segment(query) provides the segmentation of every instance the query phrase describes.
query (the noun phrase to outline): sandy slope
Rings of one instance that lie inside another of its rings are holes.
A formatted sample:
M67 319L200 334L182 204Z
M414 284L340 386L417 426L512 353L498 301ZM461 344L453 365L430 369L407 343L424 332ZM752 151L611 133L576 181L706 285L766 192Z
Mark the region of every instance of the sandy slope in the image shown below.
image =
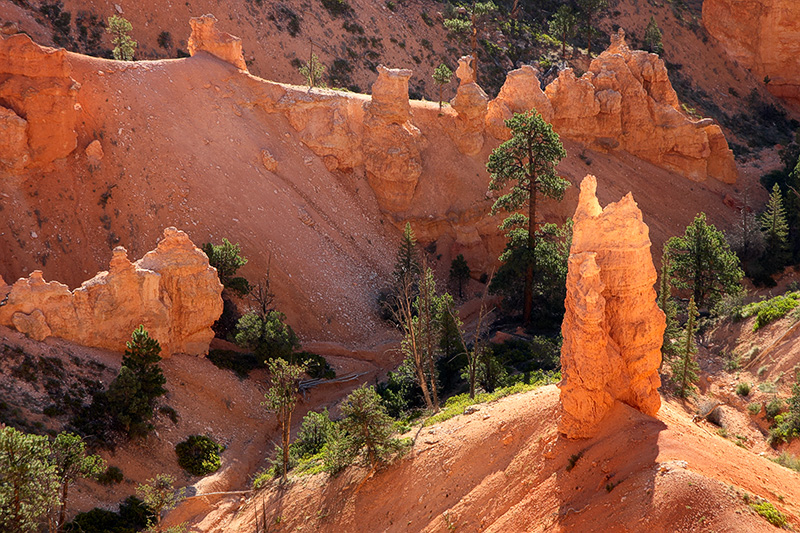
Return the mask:
M591 440L570 441L556 435L557 388L552 385L533 392L507 398L421 432L411 452L395 464L374 473L356 468L330 480L323 474L294 481L288 489L273 488L254 496L228 520L205 520L198 524L200 531L253 532L255 510L264 505L273 531L448 531L448 523L458 531L534 532L539 531L674 531L773 531L773 527L749 510L736 491L770 499L795 522L800 516L800 485L797 474L738 447L692 423L688 414L678 404L666 403L655 420L621 404L611 413L601 435ZM581 453L573 469L567 472L570 456Z

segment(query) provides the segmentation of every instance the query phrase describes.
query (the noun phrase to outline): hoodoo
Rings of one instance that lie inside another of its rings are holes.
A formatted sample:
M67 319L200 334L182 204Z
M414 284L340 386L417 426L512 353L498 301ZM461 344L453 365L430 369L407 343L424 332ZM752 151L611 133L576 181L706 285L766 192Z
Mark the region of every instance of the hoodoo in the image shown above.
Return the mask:
M566 311L562 327L563 336L561 397L562 415L558 429L569 438L587 438L595 435L603 418L617 399L651 416L658 412L660 405L658 369L661 361L661 346L665 325L665 316L656 303L656 294L653 286L657 278L650 251L649 229L642 219L642 214L630 193L621 200L602 209L596 197L597 178L590 175L583 180L574 220L574 235L568 264Z

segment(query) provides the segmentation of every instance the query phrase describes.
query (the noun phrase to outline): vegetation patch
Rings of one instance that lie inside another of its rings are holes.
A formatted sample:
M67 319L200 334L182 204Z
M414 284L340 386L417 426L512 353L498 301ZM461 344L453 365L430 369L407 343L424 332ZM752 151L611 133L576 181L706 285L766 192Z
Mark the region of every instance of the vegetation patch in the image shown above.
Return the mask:
M787 525L787 518L779 511L775 507L772 503L765 501L762 502L750 503L751 508L764 518L771 524L777 527L783 527Z
M527 392L548 384L553 383L560 380L560 372L536 372L536 379L532 379L530 383L519 383L498 389L490 393L480 393L475 395L475 398L470 398L468 393L457 395L450 398L445 402L445 406L437 413L426 420L423 426L430 426L450 419L459 414L463 414L465 409L470 406L489 402L514 394Z
M770 323L783 317L800 304L800 291L789 293L758 302L754 302L743 307L740 312L741 318L746 318L756 315L756 320L753 327L754 332Z
M178 460L179 465L185 470L195 476L203 476L217 471L221 465L220 453L225 449L209 437L200 435L192 435L186 440L176 445L175 450Z

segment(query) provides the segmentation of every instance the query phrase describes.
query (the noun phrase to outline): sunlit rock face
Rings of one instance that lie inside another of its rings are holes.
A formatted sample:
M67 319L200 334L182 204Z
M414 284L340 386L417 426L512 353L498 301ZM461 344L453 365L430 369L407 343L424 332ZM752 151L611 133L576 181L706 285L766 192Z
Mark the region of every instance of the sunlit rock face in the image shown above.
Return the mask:
M157 247L138 261L131 263L124 248L118 247L114 250L108 271L102 271L73 291L57 281L44 281L41 271L35 271L27 278L21 278L10 287L0 282L0 295L7 294L6 303L0 307L0 324L14 328L34 339L41 340L52 335L84 345L122 351L133 330L141 324L161 343L163 357L174 353L205 354L214 335L211 326L222 313L221 285L215 269L209 265L207 256L197 248L183 231L168 227Z
M586 438L596 435L604 417L617 399L651 416L656 414L660 407L658 368L661 362L661 346L666 323L664 314L656 305L656 293L653 287L657 277L650 250L649 231L631 194L602 210L596 196L597 183L595 176L587 176L582 183L579 202L574 218L574 235L570 253L567 281L566 313L562 325L562 380L560 387L562 413L558 430L570 438Z

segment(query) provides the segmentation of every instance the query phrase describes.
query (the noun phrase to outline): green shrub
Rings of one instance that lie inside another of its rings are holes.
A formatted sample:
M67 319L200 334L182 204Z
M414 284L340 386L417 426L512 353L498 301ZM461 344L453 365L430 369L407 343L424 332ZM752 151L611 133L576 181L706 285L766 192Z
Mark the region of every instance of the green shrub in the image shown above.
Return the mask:
M750 505L758 514L764 518L771 524L777 527L784 527L787 523L786 517L779 511L775 507L772 503L765 501L761 502L755 503L750 503Z
M740 315L745 318L756 315L756 320L753 327L754 332L770 323L783 317L790 311L800 304L800 292L792 292L784 295L777 296L770 299L752 303L745 306L740 310Z
M274 473L271 468L267 470L263 469L255 474L252 484L253 489L257 490L264 487L275 477Z
M176 445L175 449L178 459L179 465L185 470L195 476L203 476L217 471L221 465L220 453L225 449L209 437L200 435L192 435L186 440Z
M124 478L122 470L116 466L109 466L106 471L99 475L97 479L98 482L103 485L109 486L113 484L121 484Z
M752 415L754 415L754 416L759 414L761 410L761 404L757 403L753 402L755 403L750 403L747 408L748 412Z
M253 353L245 353L228 350L213 349L205 356L218 368L232 371L241 379L246 379L251 371L265 366L263 361Z
M775 398L766 404L765 409L765 414L768 420L772 420L776 418L780 413L783 408L784 403L781 399Z
M215 245L211 243L204 243L201 248L208 257L210 265L217 269L218 276L221 282L224 286L241 295L247 294L250 290L250 286L246 279L234 276L238 270L247 263L247 259L241 255L240 245L238 243L234 244L223 237L221 245Z
M330 435L333 424L326 409L321 412L312 412L307 413L303 420L301 427L292 446L297 456L301 458L318 454L321 452Z
M751 384L746 382L742 382L737 385L736 390L737 395L742 396L747 396L750 394L751 390Z
M350 14L352 12L352 8L346 0L320 0L324 8L333 16L344 15Z
M130 496L120 504L118 513L99 508L76 515L72 522L65 525L64 532L69 533L136 533L145 529L154 518L152 511L145 505L142 500L134 496Z

